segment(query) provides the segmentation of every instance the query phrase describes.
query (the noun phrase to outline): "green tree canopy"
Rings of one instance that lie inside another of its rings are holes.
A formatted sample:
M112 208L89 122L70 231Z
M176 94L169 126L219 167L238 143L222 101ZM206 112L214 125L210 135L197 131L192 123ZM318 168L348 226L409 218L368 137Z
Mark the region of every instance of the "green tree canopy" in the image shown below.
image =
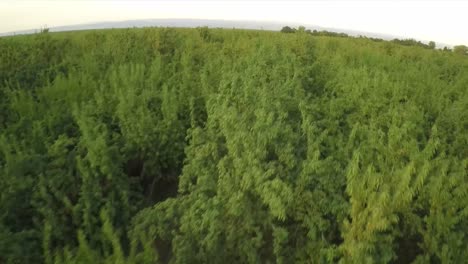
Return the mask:
M292 28L288 26L284 26L281 30L280 32L285 33L295 33L296 31L296 29L294 28Z
M453 51L454 53L462 55L468 55L468 47L464 45L456 45L458 46L454 46Z
M468 258L468 57L432 50L416 41L389 41L354 37L327 31L297 34L283 34L271 31L213 29L202 27L197 29L139 28L38 34L0 38L0 263L128 263L132 264L173 263L465 263Z

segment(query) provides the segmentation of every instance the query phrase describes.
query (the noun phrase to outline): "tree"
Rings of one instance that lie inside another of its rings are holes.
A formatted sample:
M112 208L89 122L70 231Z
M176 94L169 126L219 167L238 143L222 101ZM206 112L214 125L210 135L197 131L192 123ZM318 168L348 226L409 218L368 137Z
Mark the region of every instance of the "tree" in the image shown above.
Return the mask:
M43 34L49 33L49 27L48 29L47 25L44 25L42 28L41 26L40 33L45 33Z
M296 29L294 28L288 27L290 26L286 26L282 28L280 32L285 33L295 33L296 31Z
M428 44L429 48L431 49L435 49L436 45L437 44L433 41L430 41Z
M464 45L458 45L454 47L453 51L458 54L463 55L468 55L468 47Z

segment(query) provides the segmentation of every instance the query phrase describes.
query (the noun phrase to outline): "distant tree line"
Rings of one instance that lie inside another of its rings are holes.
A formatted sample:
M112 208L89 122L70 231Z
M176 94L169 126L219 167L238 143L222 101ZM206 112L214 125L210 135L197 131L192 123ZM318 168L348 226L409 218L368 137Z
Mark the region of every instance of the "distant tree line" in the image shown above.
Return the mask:
M433 41L431 41L427 44L424 43L420 41L418 41L414 39L398 39L396 38L391 41L392 42L405 46L417 46L429 49L434 49L435 47L435 42Z
M292 33L301 32L309 34L316 36L323 36L342 37L350 37L348 34L344 33L340 33L323 30L319 31L318 30L314 30L306 29L305 27L301 26L298 27L298 29L289 27L290 26L286 26L281 29L282 34L283 33Z
M316 36L329 36L334 37L353 38L353 36L349 36L348 34L323 30L320 31L307 29L303 26L299 26L297 29L293 27L288 26L284 26L279 32L286 33L301 33L299 32L310 34ZM392 42L404 46L411 46L420 47L428 49L436 49L436 43L433 41L429 41L427 44L417 40L411 38L407 39L401 39L395 38L389 42ZM457 45L459 46L454 46L453 50L446 46L441 50L452 52L463 55L468 55L468 47L464 45ZM382 42L386 40L380 38L376 38L359 35L358 38L363 38L368 39L375 42Z

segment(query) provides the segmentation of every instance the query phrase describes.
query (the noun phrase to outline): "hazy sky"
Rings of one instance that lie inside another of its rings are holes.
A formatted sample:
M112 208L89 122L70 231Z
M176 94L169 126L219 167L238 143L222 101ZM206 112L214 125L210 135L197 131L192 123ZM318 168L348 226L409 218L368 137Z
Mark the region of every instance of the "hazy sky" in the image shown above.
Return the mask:
M388 34L423 40L432 40L454 45L459 44L468 45L468 1L407 0L381 1L377 0L357 1L244 1L139 1L113 1L109 0L99 1L80 0L70 1L46 1L0 0L0 32L16 31L28 29L37 29L45 25L50 27L94 22L157 18L186 18L209 19L273 21L307 24L320 26Z

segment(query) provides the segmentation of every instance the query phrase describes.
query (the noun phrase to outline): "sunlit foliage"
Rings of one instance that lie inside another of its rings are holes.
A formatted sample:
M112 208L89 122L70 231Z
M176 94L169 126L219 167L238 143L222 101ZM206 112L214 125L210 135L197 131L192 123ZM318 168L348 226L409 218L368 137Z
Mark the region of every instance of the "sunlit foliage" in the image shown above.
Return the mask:
M464 263L468 258L468 56L379 40L322 34L299 30L293 34L245 30L145 28L61 33L42 32L35 35L0 38L0 263L447 263Z

